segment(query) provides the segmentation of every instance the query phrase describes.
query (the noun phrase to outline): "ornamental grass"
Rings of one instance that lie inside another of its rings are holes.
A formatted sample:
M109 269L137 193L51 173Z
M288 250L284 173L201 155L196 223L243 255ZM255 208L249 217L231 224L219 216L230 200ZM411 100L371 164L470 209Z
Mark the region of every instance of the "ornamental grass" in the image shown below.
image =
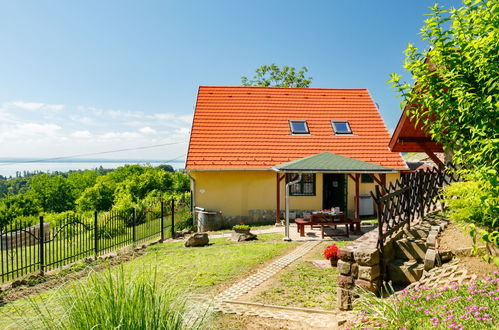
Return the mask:
M358 318L353 325L354 329L374 328L395 329L495 329L499 328L499 272L495 272L483 279L478 279L465 284L454 283L435 289L422 286L403 290L393 294L387 298L381 299L372 294L365 292L361 294L356 307L359 312Z
M101 274L96 273L83 280L76 281L62 289L62 293L52 297L50 302L32 299L24 306L16 310L20 316L20 322L24 329L159 329L194 329L207 328L207 310L202 308L196 309L194 305L189 306L184 294L172 285L163 285L158 282L154 271L145 271L139 274L126 274L122 269L115 273L108 271Z

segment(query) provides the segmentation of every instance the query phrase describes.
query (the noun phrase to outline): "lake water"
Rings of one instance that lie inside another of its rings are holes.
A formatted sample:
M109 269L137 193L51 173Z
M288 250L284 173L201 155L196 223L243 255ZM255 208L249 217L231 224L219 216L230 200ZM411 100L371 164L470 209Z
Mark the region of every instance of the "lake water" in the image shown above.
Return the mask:
M33 172L35 171L50 172L59 171L63 172L71 170L81 170L98 168L101 166L106 169L112 169L123 166L127 164L135 164L157 166L163 164L168 164L177 169L184 166L184 163L179 163L149 162L132 162L124 161L122 162L52 162L42 163L44 162L28 163L0 163L0 175L7 177L15 177L17 172L23 173L25 171Z

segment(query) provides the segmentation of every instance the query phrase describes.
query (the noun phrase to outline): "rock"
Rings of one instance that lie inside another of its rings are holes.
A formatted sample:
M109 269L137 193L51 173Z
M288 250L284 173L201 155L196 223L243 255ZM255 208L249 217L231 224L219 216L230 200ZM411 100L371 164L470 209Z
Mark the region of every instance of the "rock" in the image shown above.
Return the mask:
M191 247L204 246L208 244L209 242L208 234L204 233L197 233L192 235L186 240L185 245L187 247Z
M339 287L337 289L337 307L341 310L351 310L352 308L352 303L353 293L349 290L343 289Z
M189 228L186 228L180 231L176 231L174 234L174 238L182 238L191 233L193 231Z
M343 260L344 261L354 261L353 252L351 249L344 247L339 249L338 254L339 259Z
M370 266L379 264L379 252L377 249L373 249L369 248L370 249L364 249L355 251L354 253L354 257L357 264L366 266Z
M448 262L452 260L454 255L452 251L448 250L443 250L445 251L439 251L439 253L441 260L443 263Z
M236 242L246 241L255 240L257 239L257 235L253 234L249 232L233 232L231 237L230 240Z
M380 276L380 269L379 265L375 265L371 267L367 266L359 266L358 273L358 277L363 280L372 281L376 279Z
M350 275L351 268L351 264L350 262L346 262L341 260L338 260L338 266L337 264L338 271L340 274L345 275Z

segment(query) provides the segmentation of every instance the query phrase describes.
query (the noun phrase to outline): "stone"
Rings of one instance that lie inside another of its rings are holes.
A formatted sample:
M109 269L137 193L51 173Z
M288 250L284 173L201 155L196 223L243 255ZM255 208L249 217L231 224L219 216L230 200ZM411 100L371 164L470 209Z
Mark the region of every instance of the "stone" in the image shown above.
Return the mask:
M351 265L351 275L355 278L359 277L358 276L359 265L355 263Z
M257 239L257 235L253 234L249 232L233 232L231 236L230 240L236 242L248 241L255 240Z
M426 252L424 262L424 270L427 271L431 269L436 266L436 261L437 251L434 249L428 249Z
M376 282L377 281L370 281L358 279L358 280L355 281L355 286L359 287L363 289L371 292L376 293L378 292L378 286Z
M351 310L352 308L352 301L353 293L349 290L344 289L340 288L337 288L337 307L341 310Z
M425 254L427 248L426 241L419 239L401 239L395 242L395 251L396 257L400 259L411 260L424 260Z
M354 255L352 250L347 248L340 248L338 251L338 257L340 260L347 261L353 261L354 259Z
M380 269L379 265L368 267L370 266L359 266L358 273L358 278L363 280L372 281L376 279L380 276Z
M388 274L388 278L395 284L401 284L406 285L418 281L421 277L423 273L424 269L424 265L413 260L408 261L397 259L396 260L390 261L387 268Z
M439 255L442 263L448 262L452 260L454 255L452 251L448 250L444 250L446 251L439 251Z
M436 235L432 233L427 238L426 243L428 247L430 247L434 248L436 246L437 242L437 235Z
M351 276L339 275L337 279L338 286L341 288L349 289L353 288L354 279Z
M357 264L366 266L370 266L379 264L379 251L376 249L361 249L363 250L358 250L354 252L354 257Z
M439 225L432 225L431 227L431 231L433 231L437 232L437 234L440 232L441 228Z
M338 260L337 269L338 267L338 272L343 275L350 275L351 269L351 263L340 260Z
M209 242L208 234L204 233L197 233L192 235L186 240L185 245L187 247L191 247L204 246L208 244Z

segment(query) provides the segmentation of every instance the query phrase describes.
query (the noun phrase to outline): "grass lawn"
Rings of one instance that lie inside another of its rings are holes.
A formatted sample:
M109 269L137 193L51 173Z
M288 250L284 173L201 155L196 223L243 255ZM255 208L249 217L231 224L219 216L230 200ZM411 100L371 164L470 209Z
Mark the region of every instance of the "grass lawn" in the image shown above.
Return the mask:
M240 278L243 274L294 247L297 243L282 242L282 234L262 234L257 241L245 243L233 243L224 238L209 240L213 244L207 247L191 248L183 248L183 242L170 242L149 246L146 253L130 261L118 266L113 267L113 271L119 271L122 267L126 273L138 272L150 270L155 271L159 281L174 283L175 286L191 293L215 294L222 289L221 285ZM0 308L0 328L5 328L12 323L12 315L15 315L15 309L30 310L24 306L27 301L23 299ZM60 289L54 289L36 295L34 299L49 303L54 300L61 291Z
M267 304L311 308L317 308L329 310L334 310L336 307L336 289L338 272L336 268L331 268L321 269L312 264L309 260L319 260L324 259L323 254L324 249L334 242L323 242L306 255L301 259L282 272L279 276L269 288L261 292L252 299L253 301ZM340 247L350 243L347 241L335 242Z

